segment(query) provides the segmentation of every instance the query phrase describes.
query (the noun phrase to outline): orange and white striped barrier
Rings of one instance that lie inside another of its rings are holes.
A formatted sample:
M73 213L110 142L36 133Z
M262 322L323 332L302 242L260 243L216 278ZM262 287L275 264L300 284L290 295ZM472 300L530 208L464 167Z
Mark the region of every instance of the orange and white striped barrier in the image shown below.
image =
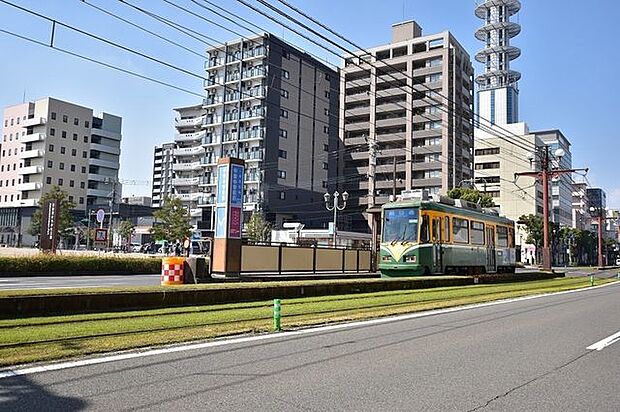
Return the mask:
M184 266L185 258L181 257L164 257L162 260L161 285L180 285L184 283Z

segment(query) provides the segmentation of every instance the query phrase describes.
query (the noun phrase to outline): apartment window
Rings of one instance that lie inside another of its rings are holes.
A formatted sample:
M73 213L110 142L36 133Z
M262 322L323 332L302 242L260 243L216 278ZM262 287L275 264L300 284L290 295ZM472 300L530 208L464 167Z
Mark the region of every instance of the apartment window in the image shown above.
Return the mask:
M53 168L53 162L52 160L48 160L47 165L48 168Z
M426 82L430 83L435 82L441 81L442 77L442 74L440 73L434 73L436 74L431 74L427 76Z
M436 58L432 58L434 59L427 60L427 67L433 67L440 66L442 63L442 58L440 57Z
M499 169L500 167L500 162L486 162L484 163L476 163L475 165L475 169L478 170L495 169Z
M52 182L52 178L48 176L47 178L46 176L46 182L47 184L51 184Z
M328 188L328 182L326 181L322 181L322 188L326 188L324 189Z
M452 219L453 233L453 239L455 243L469 243L469 221L455 217Z
M50 128L50 136L55 136L55 130L54 128Z
M280 200L285 200L286 198L286 192L282 191L280 191L279 196Z
M323 144L323 150L327 152L328 150L329 152L329 145L327 144Z
M434 39L429 41L429 49L431 49L441 47L443 46L443 39L441 38L437 39Z
M290 59L290 53L288 51L284 50L282 50L282 57L285 58Z
M325 98L330 98L330 93L329 91L326 91L324 92Z
M326 81L330 81L331 79L331 77L329 73L325 73L325 79Z
M84 199L83 197L79 197L79 204L84 204Z
M65 154L66 152L66 148L63 146L62 145L60 152L61 154Z
M63 115L62 120L65 124L66 123L68 122L68 117L67 115Z
M440 137L433 137L435 138L430 138L426 139L426 143L424 144L431 146L436 145L440 145L441 143L442 138Z
M48 148L49 152L54 152L54 146L53 144L49 144Z
M286 118L288 118L288 111L284 109L282 109L280 110L281 114L281 117Z
M88 136L83 136L83 139L84 143L88 143Z
M87 158L88 154L86 151L83 151L82 153L82 157L85 158Z
M500 149L498 148L490 148L486 149L477 149L475 150L475 154L476 156L487 155L495 155L500 153Z
M10 125L13 126L14 124L14 120L12 117L10 120Z
M278 176L278 178L282 179L286 179L286 171L278 170L277 174Z
M51 112L51 118L52 120L56 120L56 112Z
M80 188L83 189L85 188L85 182L80 182Z
M280 149L278 152L278 156L281 158L286 159L287 157L287 151L285 150Z
M85 121L84 123L84 127L87 128L89 128L89 121Z
M62 162L59 163L59 168L60 170L64 170L64 163Z
M79 125L79 120L78 118L74 118L74 125L77 125L75 126Z
M69 185L69 186L73 188L75 185L75 184L74 180L70 180Z
M67 133L66 131L62 131L61 133L61 137L64 138L66 138L67 134Z
M72 149L71 154L71 155L75 157L77 153L77 149Z
M64 182L63 178L58 178L58 184L59 186L63 186Z
M440 154L436 153L432 154L430 154L426 156L425 160L427 161L425 162L436 162L440 160Z
M439 106L429 106L431 107L427 107L427 113L430 114L438 114L440 110Z
M329 134L329 127L327 126L323 126L323 131L325 134Z
M73 140L76 141L78 140L78 136L77 133L74 133L73 136Z
M288 99L289 97L289 92L287 90L281 89L281 97Z
M70 167L70 171L73 172L77 171L76 170L76 167L73 163Z
M328 108L324 108L324 114L327 116L329 116L329 110Z
M290 74L288 70L282 69L282 77L288 79L290 78Z
M441 122L439 121L430 121L432 122L428 122L428 129L431 130L440 129L441 127Z
M81 173L84 173L82 174L86 173L86 167L84 166L82 166L81 171Z
M323 162L323 170L328 170L328 168L329 166L327 162Z

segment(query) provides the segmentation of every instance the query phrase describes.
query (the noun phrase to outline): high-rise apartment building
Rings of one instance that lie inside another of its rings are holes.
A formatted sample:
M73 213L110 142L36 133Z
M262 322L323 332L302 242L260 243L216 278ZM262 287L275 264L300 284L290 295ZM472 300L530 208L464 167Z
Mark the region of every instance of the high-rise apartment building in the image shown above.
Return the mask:
M340 189L347 190L350 196L348 209L352 212L348 227L357 231L368 231L368 215L366 211L387 201L390 195L398 194L403 190L426 189L431 193L446 193L462 181L472 177L473 119L473 69L468 54L449 31L423 36L420 26L414 20L393 25L391 43L369 49L344 56L345 66L341 71L340 86L340 137L343 147L337 172Z
M587 183L583 182L576 182L572 184L572 228L583 230L590 230L591 226L591 217L589 207L589 202L587 194Z
M165 143L161 145L155 146L154 150L152 184L152 207L162 207L164 198L172 196L174 192L173 187L173 165L174 161L173 156L173 152L176 146L175 143Z
M89 206L108 205L110 201L120 199L121 191L118 182L122 118L105 113L95 116L92 109L49 97L30 102L24 103L5 108L2 120L3 127L0 154L0 214L19 215L18 226L22 226L22 218L29 215L24 211L11 211L16 208L33 208L38 205L39 199L54 186L59 186L75 202L77 211L86 211ZM20 227L19 231L23 236L28 227ZM33 239L23 238L25 244Z
M228 156L242 158L246 163L244 194L244 209L246 216L254 210L261 209L269 221L277 227L286 219L317 224L329 220L322 201L329 180L328 169L333 158L328 155L337 148L338 73L314 58L270 34L237 40L209 49L205 68L207 75L204 84L206 96L202 104L174 109L177 113L174 158L174 192L189 207L197 227L205 234L211 229L216 180L216 165L219 158Z

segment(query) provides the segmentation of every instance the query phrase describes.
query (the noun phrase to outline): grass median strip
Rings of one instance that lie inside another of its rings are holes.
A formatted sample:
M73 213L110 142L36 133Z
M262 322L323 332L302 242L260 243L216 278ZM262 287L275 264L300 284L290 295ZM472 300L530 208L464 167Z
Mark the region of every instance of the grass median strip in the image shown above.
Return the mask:
M0 321L0 367L32 362L53 360L90 354L248 333L267 332L271 329L272 301L260 302L107 313L25 318ZM354 320L469 304L501 299L587 287L590 281L582 278L563 278L541 281L415 290L404 290L362 294L293 299L282 300L282 325L283 329L350 320ZM596 279L596 283L601 284L608 281Z

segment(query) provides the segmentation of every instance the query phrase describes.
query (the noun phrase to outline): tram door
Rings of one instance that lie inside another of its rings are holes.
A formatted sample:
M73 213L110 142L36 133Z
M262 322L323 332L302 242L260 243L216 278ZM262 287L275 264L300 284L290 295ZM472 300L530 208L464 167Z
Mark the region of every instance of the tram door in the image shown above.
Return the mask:
M442 219L439 217L437 217L432 219L432 233L433 255L433 273L443 273L443 256L442 245L443 241L442 234Z
M487 272L491 273L496 272L496 260L495 237L495 228L493 227L487 226L486 230L487 248Z

